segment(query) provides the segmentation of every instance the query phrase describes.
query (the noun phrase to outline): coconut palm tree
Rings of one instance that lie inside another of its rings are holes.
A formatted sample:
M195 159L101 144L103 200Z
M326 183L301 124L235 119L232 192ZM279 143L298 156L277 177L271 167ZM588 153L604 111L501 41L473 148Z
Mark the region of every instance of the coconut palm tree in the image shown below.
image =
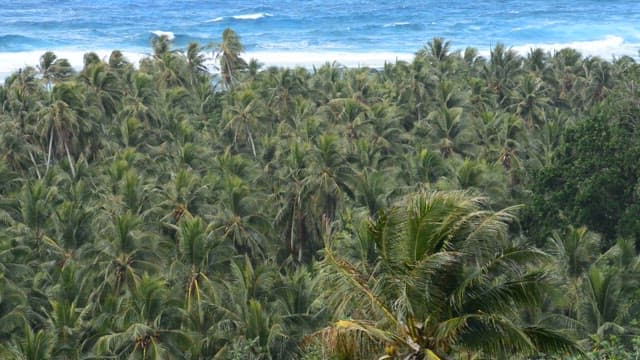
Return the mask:
M629 340L640 333L639 329L630 323L631 315L628 311L637 300L629 297L631 289L626 286L621 275L613 271L609 271L592 266L587 273L579 295L577 317L587 334L595 335L598 339L605 339L613 334Z
M318 224L325 216L331 221L337 219L337 212L343 201L346 196L352 197L353 193L349 185L349 181L352 175L352 169L345 163L343 154L341 150L341 143L339 137L327 134L318 137L314 146L311 150L311 163L309 167L304 181L306 186L313 192L314 203L317 207L315 215Z
M75 161L72 154L78 154L77 137L86 123L82 121L82 117L80 117L75 109L81 101L78 87L65 83L56 86L52 93L52 103L41 110L41 137L47 140L48 145L47 160L47 165L46 169L49 170L53 153L64 153L67 158L69 167L73 178L76 178Z
M113 116L117 113L117 109L123 94L123 92L119 85L118 80L116 75L108 69L108 65L102 62L97 62L86 67L81 76L86 85L93 91L87 96L88 100L95 102L101 113L105 115L106 119L111 120Z
M36 331L34 331L26 324L23 331L24 335L21 339L12 342L5 351L0 350L0 355L7 359L14 360L47 360L52 358L52 352L55 342L50 333L43 329Z
M227 27L222 34L222 42L218 44L214 45L214 57L218 62L221 75L221 79L222 83L225 88L231 88L238 79L239 72L243 71L247 66L246 62L240 55L244 50L244 46L241 44L239 35L233 30Z
M540 78L536 78L530 75L528 75L523 78L521 85L516 88L512 93L512 101L515 108L515 113L521 117L529 127L542 125L545 119L545 111L550 99L545 94L547 91L544 86L544 81Z
M508 49L502 44L497 44L491 51L489 64L486 64L483 70L483 76L489 86L497 96L498 104L503 105L508 96L509 92L515 87L522 72L522 58L512 49Z
M224 181L219 193L218 211L214 216L212 220L213 231L241 253L248 254L257 259L265 255L266 249L268 248L267 237L271 230L271 226L257 206L259 202L255 192L250 192L249 184L237 176L228 176Z
M467 138L467 132L466 123L463 118L463 108L459 107L448 108L442 106L440 109L432 111L428 117L430 131L432 139L436 142L443 157L447 158L457 154L463 154L467 153L471 150L471 146L470 142Z
M573 340L555 330L522 323L517 316L519 310L539 304L545 292L544 285L548 278L545 273L530 267L545 260L547 255L538 250L514 246L509 240L507 232L508 223L514 220L513 207L495 212L483 209L484 200L462 192L436 193L412 194L400 204L384 212L370 224L368 231L378 257L374 266L367 266L359 261L342 256L329 239L325 249L325 257L321 264L323 278L327 285L326 298L335 309L336 322L322 332L325 350L353 358L367 358L372 353L381 353L386 348L386 358L402 357L408 359L445 359L455 354L470 357L482 354L517 356L542 352L581 352Z
M222 114L225 120L224 130L228 130L232 132L233 136L233 144L236 149L239 140L247 141L250 146L251 151L254 157L257 156L255 143L253 133L258 124L258 120L261 115L262 105L258 96L251 90L247 89L229 95L229 103Z
M180 318L175 297L169 294L166 282L163 278L144 274L139 280L138 286L134 289L130 296L125 298L119 303L115 316L111 321L113 325L111 333L99 337L94 350L97 356L112 356L136 359L158 359L180 357L191 344L190 337L178 328Z
M47 90L51 92L53 84L70 78L73 74L73 68L67 59L59 58L52 51L46 51L40 58L37 68L42 78L45 82Z

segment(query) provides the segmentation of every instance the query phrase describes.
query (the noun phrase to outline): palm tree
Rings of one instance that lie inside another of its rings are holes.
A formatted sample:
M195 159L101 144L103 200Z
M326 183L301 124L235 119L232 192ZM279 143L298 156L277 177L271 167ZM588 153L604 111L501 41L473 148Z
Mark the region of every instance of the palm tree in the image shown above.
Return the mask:
M188 68L190 72L190 80L189 82L191 86L195 86L199 84L201 79L206 79L209 75L208 68L206 63L207 59L203 53L203 49L198 43L192 42L188 46L185 55L187 63Z
M595 261L594 256L598 253L598 249L600 245L600 237L596 234L590 231L585 227L574 228L573 226L569 226L563 234L555 230L549 240L553 248L551 251L556 255L558 263L569 278L575 281L587 272L590 265Z
M94 264L99 267L102 279L93 296L101 298L112 296L117 298L123 295L125 289L132 293L139 286L143 272L157 269L158 265L157 260L158 254L151 243L152 235L142 229L143 222L141 217L130 212L126 212L122 214L113 215L110 223L103 225L102 240L96 243L87 255L94 255ZM101 306L98 302L96 306Z
M55 87L52 92L52 103L41 110L42 125L41 132L41 137L48 140L47 165L46 169L48 170L54 150L57 149L56 153L64 153L66 155L73 178L76 177L75 161L72 155L78 154L78 135L83 132L90 126L78 113L75 109L80 107L82 100L79 88L71 84L64 83Z
M229 28L224 30L222 37L222 43L215 45L214 57L219 63L219 67L221 74L221 78L223 85L227 88L231 88L234 82L238 81L238 73L247 67L246 61L239 56L244 50L244 46L240 43L240 38L236 32Z
M387 207L392 194L397 190L393 182L389 180L390 175L394 175L394 169L389 169L375 170L365 169L354 176L354 199L357 205L363 206L367 209L369 217L376 218L380 210Z
M497 96L498 104L503 105L509 93L514 87L518 83L518 79L522 72L522 58L512 49L506 49L503 44L497 44L491 51L490 63L484 66L483 72L483 76L490 88L494 91Z
M305 80L300 72L296 72L290 69L284 69L270 74L270 83L268 90L271 92L268 103L269 107L275 114L280 122L285 119L293 106L294 98L299 94L307 92L303 88Z
M409 188L415 188L425 184L434 183L440 178L447 175L450 171L449 167L439 151L432 151L422 148L418 148L409 152L402 154L397 157L398 161L401 165L400 178L403 184Z
M436 37L426 44L424 48L417 53L417 56L427 56L432 58L438 61L444 60L449 54L450 49L451 45L449 41L447 41L440 37Z
M230 249L223 246L221 241L215 241L210 230L201 218L197 217L194 218L187 214L180 222L178 228L178 245L177 258L172 266L179 275L185 277L179 281L184 284L185 292L184 302L187 313L195 312L195 316L199 317L199 324L204 323L203 302L205 288L212 285L208 276L214 265L226 262L229 258L221 255L224 251L228 254Z
M24 336L19 340L12 342L5 353L0 352L0 355L10 360L47 360L52 358L52 351L55 344L50 333L43 329L34 332L28 325L25 325L24 330Z
M105 115L106 119L110 120L116 114L120 99L123 95L118 83L116 75L108 69L107 63L99 62L89 65L82 73L82 77L85 83L93 92L87 97L96 103L101 113Z
M223 182L223 186L219 192L218 211L212 220L213 231L219 236L237 249L239 253L250 254L255 260L264 255L268 245L267 240L267 235L270 231L270 225L257 206L258 202L257 194L250 192L249 184L236 176L228 176Z
M26 321L27 295L21 287L6 276L8 266L10 270L13 264L9 264L6 254L9 250L3 249L0 253L0 260L8 265L0 264L0 338L0 342L4 343L10 340L11 336L20 330Z
M628 340L638 336L640 331L630 323L631 315L628 310L637 302L633 297L629 297L632 290L626 286L621 275L613 271L601 269L596 266L592 266L587 273L579 295L577 317L587 334L594 335L600 339L605 339L612 335L620 336Z
M529 128L535 125L540 126L545 121L545 113L546 107L550 100L545 94L547 92L545 88L542 79L528 75L523 78L521 85L514 90L512 96L513 106L515 109L515 113L521 117Z
M260 359L282 358L287 350L279 347L279 341L283 336L280 324L266 308L268 289L275 284L275 269L267 264L253 267L251 260L246 255L231 263L231 276L230 281L224 283L225 290L216 303L216 311L219 315L217 327L221 330L227 340L229 352L235 353L235 357Z
M430 113L428 117L431 132L431 136L438 144L439 149L443 157L447 158L457 154L464 154L470 150L471 144L466 138L467 132L465 122L462 116L464 110L460 107L454 107L452 108L443 107Z
M286 333L291 337L298 338L295 340L300 340L319 328L326 316L326 309L315 300L319 294L319 279L308 267L300 267L294 270L286 272L280 276L276 302L278 305L278 309L282 311L282 323L287 329Z
M253 156L257 157L256 147L252 130L258 125L258 121L262 107L259 97L251 90L243 90L229 95L230 102L223 113L226 123L224 129L232 131L233 135L233 145L237 147L238 140L244 140L248 141Z
M318 224L326 216L331 222L336 219L338 210L342 203L346 195L352 197L353 193L349 185L349 181L352 175L352 169L345 163L341 148L341 143L339 137L327 134L319 137L311 151L311 163L304 179L305 186L313 191L314 204L317 206L315 217Z
M19 221L14 224L12 228L16 234L23 234L17 238L22 238L26 241L24 245L31 246L31 240L35 240L35 247L37 251L48 228L47 223L51 217L53 210L53 206L57 199L57 188L52 186L47 186L43 180L39 180L34 182L26 183L23 187L17 198L17 203L19 211Z
M485 353L500 356L514 356L545 352L580 352L576 344L562 333L536 325L527 325L518 320L518 310L541 303L548 275L530 267L545 260L547 255L538 250L513 246L508 239L507 224L514 219L513 207L496 212L486 210L483 206L485 200L461 192L437 193L417 193L406 198L403 203L384 212L370 224L368 232L378 257L373 267L340 255L329 240L325 248L325 257L321 264L323 278L327 287L325 297L335 309L336 322L322 332L326 350L353 358L365 358L387 347L387 358L401 356L407 359L445 359L455 354L471 357Z
M151 41L152 45L153 53L154 57L161 59L163 58L165 54L169 53L171 50L172 39L168 36L164 34L160 36L154 36Z
M122 358L143 359L159 359L180 357L191 345L191 340L187 334L177 328L180 320L175 297L169 294L166 281L162 278L145 274L140 279L138 286L133 291L130 297L125 298L118 304L118 308L112 321L113 329L110 333L100 337L95 346L95 352L97 356L116 356Z
M73 75L73 68L67 59L59 58L51 51L46 51L40 58L39 64L37 67L43 80L45 80L48 92L52 90L52 84L68 79Z

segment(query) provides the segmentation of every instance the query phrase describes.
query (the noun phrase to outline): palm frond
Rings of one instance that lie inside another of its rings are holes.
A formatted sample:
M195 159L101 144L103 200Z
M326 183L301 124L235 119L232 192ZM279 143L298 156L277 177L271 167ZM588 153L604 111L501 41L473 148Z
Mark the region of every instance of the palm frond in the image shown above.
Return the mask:
M577 345L575 340L561 332L547 328L535 326L523 328L524 333L530 338L536 349L539 353L559 355L565 357L569 355L585 355L583 350Z

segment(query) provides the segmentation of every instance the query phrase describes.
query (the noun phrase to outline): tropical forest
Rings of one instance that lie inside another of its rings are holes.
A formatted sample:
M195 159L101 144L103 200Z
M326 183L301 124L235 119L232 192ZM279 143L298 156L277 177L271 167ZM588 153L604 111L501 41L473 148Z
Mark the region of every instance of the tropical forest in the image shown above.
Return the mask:
M0 85L0 358L10 360L81 359L412 359L416 360L527 359L640 359L640 63L630 56L601 60L569 48L553 51L532 48L526 55L499 43L486 54L434 37L409 61L396 61L379 68L345 67L334 61L310 68L269 67L246 57L239 33L227 28L216 43L175 48L167 36L153 37L149 55L136 64L116 49L107 59L87 52L81 69L52 52L43 53L38 63L15 72Z

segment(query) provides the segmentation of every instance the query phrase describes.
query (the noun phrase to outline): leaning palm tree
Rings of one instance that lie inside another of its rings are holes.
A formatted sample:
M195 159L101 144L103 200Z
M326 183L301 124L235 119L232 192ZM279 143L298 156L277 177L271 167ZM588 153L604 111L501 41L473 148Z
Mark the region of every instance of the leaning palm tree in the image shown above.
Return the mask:
M45 81L47 90L51 91L53 83L69 79L73 75L74 71L73 68L68 60L63 58L59 58L52 51L47 51L40 57L39 64L37 67L43 80Z
M329 239L325 248L325 257L321 264L322 275L327 287L325 297L335 310L337 321L321 332L323 345L327 350L342 358L369 358L386 348L387 355L380 358L430 359L471 358L488 355L515 358L540 352L565 354L580 351L574 342L562 333L537 325L528 325L519 319L519 310L540 305L548 277L545 272L533 268L547 259L547 255L539 250L514 246L508 238L508 224L514 220L514 207L495 212L485 209L486 200L458 191L452 192L419 193L408 197L400 204L382 213L367 225L369 241L378 257L374 264L342 256Z
M237 81L237 73L247 67L246 61L239 56L244 50L244 46L241 44L239 35L232 29L228 28L224 30L222 37L222 42L216 46L216 50L214 53L214 58L218 61L221 74L222 83L228 88L231 87L233 82Z

